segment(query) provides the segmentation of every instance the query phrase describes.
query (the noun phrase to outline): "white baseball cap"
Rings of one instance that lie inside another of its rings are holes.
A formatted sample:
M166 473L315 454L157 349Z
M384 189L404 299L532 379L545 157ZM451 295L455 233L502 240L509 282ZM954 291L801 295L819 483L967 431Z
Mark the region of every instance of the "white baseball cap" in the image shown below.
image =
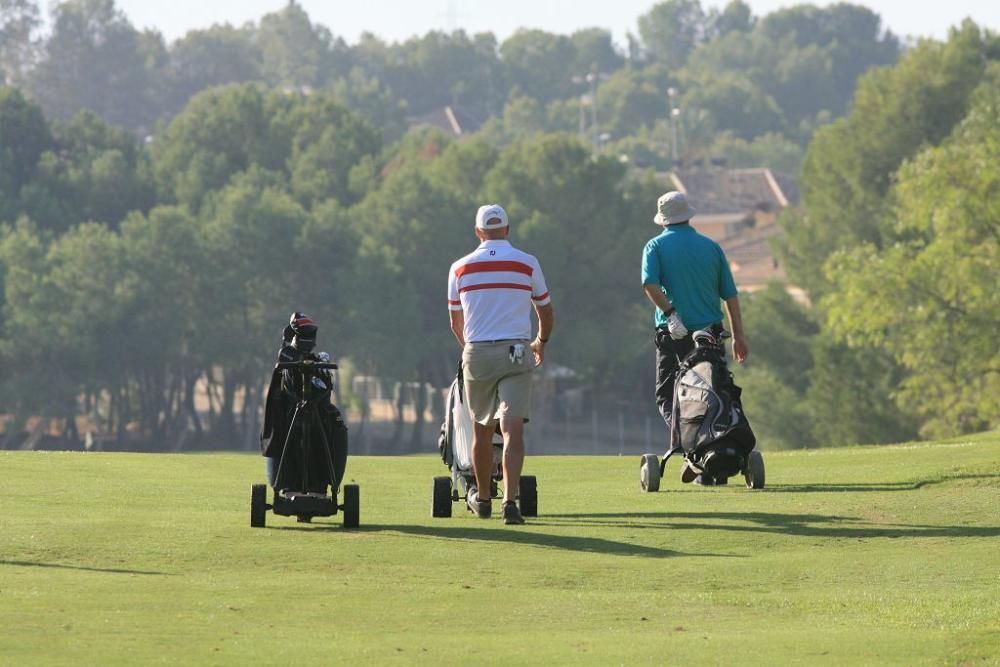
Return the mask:
M480 229L496 229L503 228L508 226L508 218L506 213L500 205L494 204L489 204L480 207L477 212L476 219L476 227Z
M663 226L688 221L694 216L696 212L694 208L690 206L684 194L678 191L671 191L662 195L657 202L657 206L658 214L653 218L654 223Z

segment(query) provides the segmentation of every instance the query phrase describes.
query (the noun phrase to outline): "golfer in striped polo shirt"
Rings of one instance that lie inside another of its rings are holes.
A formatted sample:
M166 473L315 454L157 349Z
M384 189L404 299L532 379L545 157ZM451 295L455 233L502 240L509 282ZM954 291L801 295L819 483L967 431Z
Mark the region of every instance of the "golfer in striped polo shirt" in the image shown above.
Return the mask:
M481 206L476 214L475 232L481 243L473 252L455 262L448 272L448 297L451 328L463 351L462 357L465 395L474 423L473 461L477 487L468 493L467 506L482 519L491 517L490 479L493 462L492 436L498 421L504 442L502 465L504 488L503 520L508 524L525 523L516 504L525 453L522 427L529 417L531 397L531 372L544 360L544 350L555 322L551 301L541 268L536 258L513 247L508 241L509 227L507 214L498 204ZM538 320L538 334L533 339L530 313L533 308Z

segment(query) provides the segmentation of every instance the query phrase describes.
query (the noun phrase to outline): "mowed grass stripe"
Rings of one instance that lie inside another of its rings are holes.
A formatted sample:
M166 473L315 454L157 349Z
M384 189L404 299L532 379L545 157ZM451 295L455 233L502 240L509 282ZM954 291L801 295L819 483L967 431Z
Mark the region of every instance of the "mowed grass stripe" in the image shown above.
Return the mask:
M264 479L260 457L234 454L168 455L0 452L6 476L0 531L0 664L287 664L295 662L382 664L568 664L997 664L1000 656L1000 436L995 433L944 443L766 453L768 487L750 492L735 478L728 487L681 486L673 461L658 494L642 494L638 487L638 457L530 457L526 471L539 477L539 517L520 528L474 519L456 502L452 519L430 518L431 478L446 471L436 456L351 458L347 475L361 485L361 530L343 530L340 516L306 525L268 513L266 530L249 528L249 485Z

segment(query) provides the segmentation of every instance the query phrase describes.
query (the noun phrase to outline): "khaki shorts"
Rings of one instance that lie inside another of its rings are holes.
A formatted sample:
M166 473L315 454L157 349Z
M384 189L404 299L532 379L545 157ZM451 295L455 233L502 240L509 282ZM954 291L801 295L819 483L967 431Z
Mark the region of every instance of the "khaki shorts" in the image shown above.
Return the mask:
M534 356L527 340L513 340L490 343L467 343L462 354L465 400L475 421L484 425L488 425L505 416L529 418L531 399L531 375L534 369ZM523 353L519 361L511 361L511 347L518 344L523 345Z

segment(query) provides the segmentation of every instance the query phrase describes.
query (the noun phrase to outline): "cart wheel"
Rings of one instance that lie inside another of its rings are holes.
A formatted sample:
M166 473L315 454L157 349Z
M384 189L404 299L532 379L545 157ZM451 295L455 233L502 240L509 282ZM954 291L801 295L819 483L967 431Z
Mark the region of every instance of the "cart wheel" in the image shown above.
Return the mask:
M528 517L535 517L538 515L537 506L537 478L533 475L529 475L520 477L518 506L523 516Z
M452 485L451 478L447 476L436 476L433 480L432 511L432 517L448 518L452 516Z
M747 487L751 489L760 489L764 488L765 482L765 468L762 454L757 450L752 450L749 454L746 470L744 474Z
M343 486L343 497L344 501L343 510L343 524L345 528L357 528L359 525L359 486L355 484L348 484Z
M251 508L250 523L251 527L261 528L265 527L266 507L266 485L262 484L253 484L251 488Z
M640 488L646 492L658 492L660 484L660 466L657 454L644 454L641 460L640 467Z

